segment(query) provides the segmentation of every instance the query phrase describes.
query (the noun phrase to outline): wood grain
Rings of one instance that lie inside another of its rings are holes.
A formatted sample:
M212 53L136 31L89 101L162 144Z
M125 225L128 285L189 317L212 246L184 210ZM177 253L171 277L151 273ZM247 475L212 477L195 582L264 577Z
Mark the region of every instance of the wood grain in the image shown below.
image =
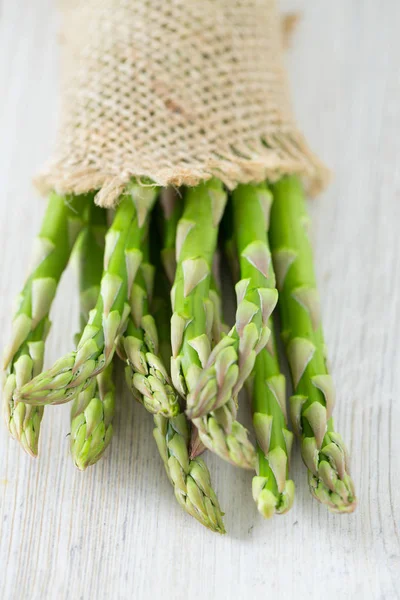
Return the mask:
M68 455L68 407L46 409L39 461L29 459L1 427L0 438L0 598L7 600L168 598L181 599L241 599L273 595L274 599L361 598L385 600L399 599L400 547L400 444L399 429L400 357L400 167L400 3L371 0L283 1L283 8L301 10L303 14L287 58L297 115L312 144L336 173L330 188L318 201L310 203L318 279L323 303L323 318L338 394L336 422L352 453L352 469L359 497L359 508L352 516L333 516L309 497L304 470L296 451L292 471L297 487L296 503L289 515L264 523L251 500L251 475L234 469L211 456L207 458L226 517L228 536L211 535L178 508L153 443L151 418L120 391L114 443L103 461L84 474L76 472ZM32 192L30 177L48 155L55 136L58 113L57 35L58 17L53 0L2 0L0 7L0 211L0 326L2 345L9 335L9 312L24 275L32 241L43 213L43 204ZM54 323L47 354L48 364L69 348L77 322L74 275L70 273L62 280L62 289L53 314Z

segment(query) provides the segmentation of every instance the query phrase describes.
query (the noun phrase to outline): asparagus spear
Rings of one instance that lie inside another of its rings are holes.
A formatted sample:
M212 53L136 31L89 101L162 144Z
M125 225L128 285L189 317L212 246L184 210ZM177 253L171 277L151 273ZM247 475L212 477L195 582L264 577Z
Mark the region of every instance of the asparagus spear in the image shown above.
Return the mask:
M140 266L134 281L131 298L131 311L128 321L128 325L119 350L120 355L127 364L125 371L127 384L135 398L144 405L147 410L154 414L161 413L165 416L172 416L179 411L177 396L171 385L170 377L159 353L159 344L156 324L153 317L150 313L150 305L154 280L154 267L149 261L148 221L143 229L141 243Z
M101 208L92 203L90 204L88 212L88 217L86 225L81 232L74 250L74 257L76 261L78 269L79 284L80 330L83 331L89 319L91 311L95 308L100 292L100 282L102 277L103 271L105 244L105 238L107 230L107 210ZM76 341L78 344L81 334L77 334Z
M173 285L176 273L176 237L178 224L183 212L184 204L181 196L178 191L171 187L163 189L160 195L160 204L161 208L159 222L159 227L163 241L163 246L160 253L161 260L166 275L170 284ZM189 447L189 453L190 459L194 458L204 452L205 448L199 438L197 428L193 426L186 425L190 427L191 433ZM170 363L171 352L165 358L165 365ZM211 278L209 295L211 300L212 277ZM171 348L169 340L168 348L169 352Z
M232 199L234 240L240 260L240 268L241 280L236 284L237 302L236 322L234 327L216 346L211 352L192 394L188 396L189 414L199 431L200 438L203 443L226 460L245 468L254 469L256 464L256 455L253 447L248 440L246 430L236 419L238 393L253 369L256 355L267 343L270 333L268 326L268 320L277 300L277 293L273 285L274 280L272 266L267 241L267 231L270 205L272 198L265 185L241 185L233 192Z
M210 279L212 263L217 241L218 227L226 202L226 195L220 183L215 179L195 187L187 189L184 195L184 211L177 228L176 243L176 252L177 266L175 278L171 293L173 312L171 323L171 342L173 355L171 361L172 378L175 388L185 398L190 394L210 353L210 338L213 319L213 306L209 298Z
M225 533L222 517L222 513L216 496L211 486L210 476L206 465L201 458L190 459L189 454L190 432L190 425L184 413L180 411L175 417L167 418L160 414L153 417L155 426L153 434L168 477L174 488L175 495L182 508L204 525L215 532ZM170 314L166 297L167 292L163 291L162 278L158 277L156 283L157 296L155 300L153 309L159 334L161 356L167 361L171 354L169 339L170 330L169 323Z
M272 207L270 233L270 240L280 293L279 303L282 325L282 334L291 370L295 394L290 400L290 412L294 430L300 436L302 457L308 469L310 490L316 498L334 512L352 512L356 505L353 483L348 472L348 456L343 440L334 430L332 411L334 403L334 391L332 381L327 368L324 343L319 311L319 303L313 267L312 252L307 233L308 219L302 187L298 179L292 176L284 178L273 186L274 201Z
M161 415L154 416L155 429L153 433L169 479L174 488L175 494L180 505L190 514L211 530L221 533L225 533L221 512L218 501L212 489L208 470L204 462L191 456L194 428L187 419L179 404L179 414L169 419ZM155 249L155 265L161 259L167 277L172 286L176 272L175 246L178 222L182 215L183 205L181 198L175 190L170 188L162 192L160 200L163 215L160 220L160 228L162 233L163 247L159 255ZM152 308L159 334L159 352L164 364L169 364L171 355L170 328L170 311L167 300L168 288L166 279L161 277L156 280L156 294ZM199 454L203 449L198 446Z
M115 388L112 377L113 367L113 361L97 377L92 379L88 387L78 394L71 405L71 426L70 447L73 460L76 466L82 471L99 460L110 443L113 431L112 424L115 408ZM77 249L79 258L81 321L82 329L88 321L90 311L94 308L100 291L100 282L102 274L107 212L92 204L89 224L81 234L79 244Z
M271 332L269 339L265 348L257 355L253 372L246 382L246 388L251 399L253 414L253 423L257 441L257 453L258 457L256 469L257 473L252 482L253 497L259 511L265 518L269 518L276 513L283 514L291 508L294 498L294 483L288 479L289 460L293 438L293 434L287 429L286 400L286 385L285 376L281 374L277 355L273 321L271 316L268 326ZM239 257L233 233L229 230L225 235L224 245L232 276L236 279L240 271ZM272 269L267 282L272 289L276 286L275 275ZM224 226L229 221L225 218Z
M213 275L211 276L209 296L213 306L213 322L211 330L211 346L212 348L221 340L222 336L227 334L229 329L223 321L223 316L221 296L218 274L218 268L216 263L220 260L218 250L214 256L213 271ZM194 423L192 423L191 439L190 444L190 457L193 458L199 456L207 449L200 437L198 429ZM223 449L225 454L228 446L226 439ZM208 431L203 432L207 435Z
M162 190L160 197L160 203L162 210L162 214L161 227L163 235L163 247L161 251L161 260L168 279L172 284L174 280L176 272L176 235L178 223L182 215L183 207L183 202L177 191L173 187L169 187Z
M253 497L259 511L265 518L269 518L276 513L281 514L285 513L293 506L295 487L293 481L288 478L290 454L294 435L287 428L286 401L286 384L285 377L280 371L273 328L272 318L269 325L271 335L267 345L257 356L253 373L249 385L252 402L254 430L256 434L258 459L257 473L252 482Z
M32 404L57 404L68 402L89 385L91 379L96 376L110 364L120 337L125 330L130 309L129 301L134 277L138 266L138 250L142 235L142 228L148 213L156 200L156 193L153 187L132 183L117 208L113 222L106 236L106 242L103 273L98 300L75 351L68 354L56 362L53 368L37 377L23 387L16 395L17 400Z
M175 416L179 411L177 395L173 389L167 370L159 355L159 344L156 324L153 317L150 313L150 305L151 295L154 279L154 267L148 261L148 256L144 256L145 261L141 263L132 287L131 302L131 312L128 319L128 325L122 340L120 354L127 364L126 371L126 380L135 398L144 405L147 410L154 414L160 413L166 416ZM143 253L148 255L148 240L143 240Z
M78 233L83 225L88 204L88 197L63 197L53 193L50 196L40 232L34 247L32 271L27 280L18 301L18 306L13 322L13 339L4 356L4 367L6 374L3 396L3 409L6 423L11 435L19 441L26 452L32 456L37 456L40 427L44 409L42 406L31 406L24 403L15 403L13 397L18 390L41 372L43 364L45 342L50 326L49 313L60 278L67 264Z
M212 180L197 187L186 190L184 210L177 228L176 245L177 266L174 284L171 293L173 312L171 323L172 358L171 363L172 378L175 388L188 402L195 388L210 355L212 331L214 316L214 305L209 296L212 264L216 246L219 222L226 204L226 196L220 182ZM254 450L247 439L247 431L233 419L234 410L230 403L218 413L194 422L196 426L204 431L204 444L222 457L239 466L250 469L254 459ZM206 386L205 393L210 393ZM191 413L190 404L187 411Z
M83 470L97 462L102 456L109 445L113 434L112 420L115 412L115 386L113 380L113 361L97 377L92 379L87 387L74 398L71 410L71 436L70 449L74 463L78 469Z
M270 333L268 326L268 320L277 301L277 291L267 285L272 272L272 265L267 240L267 229L271 197L265 185L239 185L232 195L234 233L235 241L240 258L240 268L241 280L236 284L237 308L235 325L213 350L207 360L192 392L188 397L188 414L192 419L200 417L229 403L232 398L236 397L253 368L256 355L267 343Z
M205 526L213 531L220 533L225 533L221 510L216 496L211 486L210 475L205 462L200 458L190 459L188 448L190 436L190 429L185 414L181 413L169 419L159 415L154 416L155 427L153 434L168 476L174 488L176 498L183 509Z

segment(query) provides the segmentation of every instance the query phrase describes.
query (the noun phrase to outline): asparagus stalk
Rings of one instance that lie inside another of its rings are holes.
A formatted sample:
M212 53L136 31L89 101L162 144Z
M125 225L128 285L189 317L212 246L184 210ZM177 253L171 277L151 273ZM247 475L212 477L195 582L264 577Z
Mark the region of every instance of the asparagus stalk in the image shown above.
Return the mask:
M176 243L176 255L177 265L175 278L171 293L173 312L171 323L171 342L173 355L171 361L172 380L177 391L185 398L189 396L208 358L210 351L210 338L213 319L213 305L209 298L210 280L213 257L216 247L219 222L226 204L226 195L220 183L214 179L196 187L187 189L184 196L184 211L177 228Z
M204 445L231 463L253 470L256 465L256 452L247 437L247 431L236 419L238 394L254 366L256 355L267 343L270 333L268 326L268 320L277 300L277 292L274 287L274 277L267 240L267 234L269 211L272 198L265 185L241 185L233 192L232 199L234 240L240 260L240 270L241 280L236 284L237 302L236 322L234 327L213 349L199 377L194 391L188 398L189 409L188 413L199 430L200 438Z
M206 527L218 533L225 533L221 510L216 496L211 486L210 475L205 462L200 458L190 459L188 448L190 436L190 430L188 422L184 414L180 413L175 417L168 419L159 414L154 417L155 428L153 434L168 477L173 485L176 498L182 508Z
M113 431L112 422L115 410L115 388L112 377L113 367L113 361L97 377L92 379L88 387L79 393L72 403L71 410L71 425L70 448L74 464L82 471L99 460L110 443ZM90 311L94 309L100 290L100 282L102 274L107 214L105 210L92 205L90 212L90 223L81 234L78 249L80 283L81 327L83 328L88 320Z
M160 413L166 416L172 416L178 413L179 409L177 396L172 387L169 375L159 352L159 342L156 324L153 317L150 313L150 305L154 281L154 267L149 261L149 244L148 235L149 225L146 221L141 242L142 247L140 265L133 285L131 297L131 311L128 321L128 326L123 338L119 353L127 364L125 371L127 384L135 398L144 405L147 410L154 414Z
M114 220L106 236L104 263L104 270L100 286L100 293L95 307L84 330L76 350L59 359L52 368L22 387L16 395L17 400L32 404L58 404L70 401L89 385L91 379L96 376L110 364L120 338L126 328L130 307L129 301L134 278L138 265L138 250L142 235L142 228L156 198L155 188L132 183L116 210Z
M115 411L115 386L113 380L113 361L97 377L92 379L87 387L74 398L71 410L71 440L70 445L71 455L75 465L80 470L84 470L98 461L102 456L109 445L113 434L112 422Z
M269 339L265 348L257 355L253 372L246 382L246 387L251 400L253 415L253 422L257 443L257 464L256 469L257 475L253 477L252 487L253 497L260 513L266 518L272 517L275 513L282 514L288 511L293 504L295 487L293 481L288 479L289 461L293 439L293 435L287 428L286 393L286 380L280 369L277 354L273 320L271 316L268 326L271 332ZM227 231L225 235L224 246L232 275L235 280L240 273L240 266L236 243L231 231ZM267 284L272 288L276 287L275 274L272 270Z
M267 343L270 333L268 326L268 320L277 301L277 291L268 286L268 280L272 275L272 264L267 241L267 230L270 206L272 201L270 193L264 185L239 185L232 195L233 219L235 241L240 258L240 270L241 280L236 284L237 306L235 325L213 350L204 365L195 387L188 397L188 414L192 419L201 417L229 403L237 395L253 369L256 355Z
M183 203L181 195L173 187L168 187L163 190L160 195L160 204L161 208L160 215L159 224L163 242L163 246L160 253L161 261L168 280L172 287L176 273L176 237L178 224L183 212ZM203 453L205 448L199 438L198 432L196 427L192 424L189 448L189 455L191 459ZM165 356L165 364L169 364L171 356L171 348L169 339L168 348L169 354ZM211 291L213 279L211 278L209 295L211 300Z
M102 277L103 271L105 244L105 238L107 231L107 210L101 208L92 203L90 204L88 212L88 219L86 225L81 232L74 250L74 257L76 261L78 270L79 286L80 330L83 331L89 319L91 311L95 308L100 292L100 282ZM76 343L79 343L81 333L77 335Z
M217 241L218 227L226 202L226 196L220 182L212 180L197 187L186 190L184 211L177 228L176 245L177 266L174 284L171 293L173 312L171 327L172 357L171 362L172 380L177 391L189 402L210 356L211 348L212 329L214 320L214 305L209 295L212 265ZM203 443L209 448L223 458L243 468L252 468L255 456L254 450L247 438L247 431L234 420L235 412L233 400L220 411L202 419L194 421ZM193 417L191 406L188 404L188 413ZM206 386L204 393L209 395L209 388Z
M291 370L295 393L290 400L290 410L294 431L300 437L302 457L308 469L310 490L316 499L325 504L334 512L352 512L356 505L354 487L348 471L348 456L342 437L335 432L332 417L334 401L334 391L331 377L328 373L314 272L311 247L307 234L308 219L302 187L298 179L292 176L284 178L273 186L274 201L272 207L270 233L270 240L280 293L279 303L282 325L282 335Z
M83 196L67 198L54 193L50 196L40 232L34 246L32 270L18 299L18 306L13 322L13 339L4 356L5 382L3 393L3 408L6 424L12 436L19 441L25 451L33 457L37 456L41 421L43 416L44 406L31 406L22 402L14 403L14 395L18 390L41 372L43 365L45 342L50 327L49 312L62 274L68 262L73 246L85 219L85 213L88 207L88 198Z
M259 511L265 518L269 518L275 514L284 514L293 506L295 487L293 481L288 478L289 470L289 461L293 439L293 433L287 429L286 398L286 383L284 375L280 372L272 319L269 325L271 333L267 346L258 354L249 387L252 401L253 417L253 423L257 441L258 462L257 467L257 475L253 477L252 488L253 496Z
M218 269L216 264L219 259L218 250L214 256L213 273L211 278L209 296L213 306L213 322L211 332L211 347L213 348L229 330L223 321L222 301L221 300L218 273ZM200 438L198 429L194 423L192 423L191 439L190 444L190 457L194 458L201 455L207 448ZM226 450L227 444L226 439L224 450ZM209 431L205 431L206 436Z
M177 191L173 187L169 187L162 190L160 197L160 203L163 215L161 223L161 227L163 236L163 247L161 251L161 260L168 279L172 286L176 272L176 237L177 227L183 211L183 202Z
M218 533L225 533L222 517L222 513L216 496L211 486L210 475L206 465L201 458L191 459L189 455L190 433L190 425L181 409L178 415L171 418L167 418L161 414L154 416L154 427L153 434L168 477L174 488L175 495L182 508L205 526ZM169 340L170 330L169 324L170 314L166 297L166 292L163 293L162 278L157 278L156 287L157 295L153 308L159 335L161 355L166 362L171 355L171 348Z
M144 405L147 410L155 415L159 413L168 417L176 415L179 411L178 398L173 388L166 368L159 354L159 345L157 329L154 318L150 313L150 306L151 296L154 280L154 267L148 261L148 257L143 257L147 260L141 263L132 287L131 300L131 310L126 331L123 337L120 352L126 363L126 380L135 398ZM148 250L148 239L142 243L144 251Z

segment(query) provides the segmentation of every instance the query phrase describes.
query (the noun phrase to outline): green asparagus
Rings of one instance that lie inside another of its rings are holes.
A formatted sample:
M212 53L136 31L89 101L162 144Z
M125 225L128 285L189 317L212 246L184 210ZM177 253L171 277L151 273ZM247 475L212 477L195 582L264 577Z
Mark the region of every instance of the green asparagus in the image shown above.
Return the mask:
M214 179L195 188L186 189L184 196L184 211L177 228L176 241L176 250L177 266L175 278L171 293L173 312L171 323L171 333L172 357L171 364L172 378L175 388L185 399L194 387L198 377L209 356L210 350L210 338L213 319L213 305L209 298L210 279L213 258L217 243L218 225L226 203L226 195L220 183Z
M293 438L293 434L287 429L286 400L286 383L284 375L280 371L277 355L273 320L271 316L268 326L271 332L266 347L257 355L254 368L252 373L245 383L251 401L253 414L253 423L257 441L257 452L258 456L256 470L257 474L252 481L253 497L259 511L265 518L269 518L276 513L281 514L288 511L292 506L294 498L294 483L288 479L289 460ZM240 275L240 266L237 248L231 227L226 228L230 218L226 218L224 222L224 246L231 273L235 281ZM275 275L272 269L267 282L270 287L275 288L276 284Z
M311 248L307 233L308 219L302 187L297 178L293 176L284 178L273 186L274 201L271 214L270 241L280 294L279 306L282 324L282 335L291 370L295 393L290 400L290 412L294 430L300 436L302 457L308 469L311 493L334 512L352 512L356 505L354 487L348 471L348 458L346 448L340 435L334 431L332 412L334 401L334 391L332 381L327 369L325 347L320 319L319 302L316 287Z
M113 373L113 361L97 377L92 379L88 387L78 394L71 405L71 426L70 447L73 460L76 466L82 471L99 460L110 443L113 431L112 424L115 408L115 388L112 377ZM81 325L82 329L88 321L90 311L94 308L100 291L100 282L102 274L106 227L106 211L93 205L91 208L89 224L81 234L77 250L79 261L80 285Z
M153 434L168 477L174 488L176 498L182 507L202 524L212 530L221 533L225 533L222 517L222 513L216 496L211 486L210 477L207 467L203 460L199 458L192 459L189 457L190 425L183 412L179 412L175 417L167 418L160 414L153 417L155 426ZM162 277L158 277L156 284L157 295L154 301L153 310L158 330L161 355L166 362L171 355L171 347L169 341L170 328L169 323L170 314L162 283Z
M218 277L216 262L220 260L218 250L214 256L213 275L211 276L209 296L213 306L213 322L211 330L211 348L213 348L229 330L228 326L224 323L223 316L221 295L219 278ZM194 423L192 423L191 431L190 450L190 458L194 458L201 455L207 448L201 440L198 429ZM227 443L225 439L224 451L226 455ZM205 431L205 435L209 432Z
M155 428L153 434L168 476L174 488L176 498L182 507L202 524L212 530L219 533L225 533L222 517L223 517L217 498L211 486L210 476L206 465L201 458L190 459L188 449L190 434L188 422L184 414L180 413L175 417L168 419L159 414L154 417Z
M128 325L123 337L120 353L127 363L126 370L126 380L131 391L135 398L144 405L149 412L171 417L180 412L176 393L173 389L167 370L159 354L159 345L157 329L154 319L150 312L151 291L153 286L154 274L154 267L147 261L141 263L132 287L131 302L131 311L128 321ZM148 240L142 242L144 251L149 244Z
M162 211L161 226L163 237L163 247L161 251L161 258L163 266L168 278L172 285L175 277L176 269L176 235L178 223L182 215L183 207L183 201L181 197L174 188L169 187L161 191L160 198L160 203Z
M132 183L117 208L113 222L107 234L104 259L104 270L100 287L100 293L95 307L84 330L76 350L59 359L51 369L37 377L17 391L16 399L31 404L58 404L70 401L90 384L91 379L96 376L110 364L119 340L125 329L130 311L129 299L138 265L138 246L141 236L141 228L156 199L156 192L154 187Z
M295 488L293 481L288 478L290 456L293 439L293 433L287 429L286 400L286 384L285 377L280 371L273 328L272 318L269 325L271 335L267 345L257 356L253 373L248 381L248 385L252 401L253 417L253 423L256 436L258 457L257 474L253 479L252 487L254 500L260 513L267 519L276 513L281 514L286 513L292 506L294 498Z
M236 284L237 306L235 325L213 350L204 365L195 387L188 397L188 416L193 419L204 415L223 406L237 395L253 369L256 355L267 343L270 333L268 321L277 301L277 291L267 285L272 272L272 265L267 240L267 230L271 198L270 194L264 185L239 185L232 195L233 216L235 241L240 259L240 268L241 280Z
M40 406L31 406L22 402L16 403L13 398L16 392L41 372L43 364L45 341L50 328L49 313L61 276L68 262L73 246L86 217L89 204L89 197L62 197L54 193L50 196L40 233L34 246L32 270L18 300L18 306L13 322L13 339L4 356L4 367L6 374L3 396L3 409L6 423L11 435L19 441L26 452L32 456L37 456L40 428L44 407Z
M131 299L131 310L128 320L128 325L119 348L119 353L122 359L126 362L125 375L127 383L134 397L145 406L148 411L154 414L160 413L166 416L173 416L179 412L177 395L173 388L166 368L159 354L159 345L157 329L154 319L150 312L155 270L154 266L150 263L149 219L143 224L138 253L138 265L132 288Z
M171 323L172 358L171 362L172 380L176 389L188 403L188 414L192 413L189 401L204 368L210 356L211 348L212 330L214 319L214 305L209 295L212 265L217 241L218 227L226 202L226 195L220 182L212 180L195 188L186 190L184 200L184 211L177 228L176 243L177 266L174 284L171 293L173 312ZM254 450L247 438L247 431L230 417L231 413L224 407L220 413L200 422L195 422L201 436L200 426L205 431L203 443L225 459L247 469L253 460ZM226 445L226 433L227 429L230 437ZM208 395L208 387L204 392Z
M113 380L113 361L99 375L91 380L88 386L74 398L71 410L71 436L70 449L74 463L78 469L84 470L89 466L95 464L102 456L110 443L113 433L112 421L115 410L115 386Z
M236 284L237 302L236 322L234 327L213 349L200 375L193 391L188 397L189 415L198 429L201 441L209 448L228 461L245 468L254 469L256 464L256 452L247 437L247 431L236 419L238 393L253 369L256 356L267 342L270 334L268 320L277 300L277 292L269 283L273 278L273 271L267 241L267 231L271 196L265 185L241 185L232 193L233 222L234 240L240 260L240 272L242 279Z

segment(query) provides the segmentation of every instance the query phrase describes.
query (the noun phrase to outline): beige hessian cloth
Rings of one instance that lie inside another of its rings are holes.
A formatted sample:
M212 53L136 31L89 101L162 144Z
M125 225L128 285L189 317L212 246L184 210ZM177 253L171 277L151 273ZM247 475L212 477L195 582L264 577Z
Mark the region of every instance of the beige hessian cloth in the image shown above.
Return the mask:
M280 17L274 0L86 0L82 2L64 1L62 88L62 120L55 154L36 181L42 193L54 189L61 193L80 193L93 189L100 189L97 200L103 206L113 205L131 177L147 177L161 185L193 185L216 175L231 189L239 183L275 180L284 174L296 173L304 177L312 191L317 191L325 182L328 172L310 150L294 122L289 102L286 75L283 63Z

